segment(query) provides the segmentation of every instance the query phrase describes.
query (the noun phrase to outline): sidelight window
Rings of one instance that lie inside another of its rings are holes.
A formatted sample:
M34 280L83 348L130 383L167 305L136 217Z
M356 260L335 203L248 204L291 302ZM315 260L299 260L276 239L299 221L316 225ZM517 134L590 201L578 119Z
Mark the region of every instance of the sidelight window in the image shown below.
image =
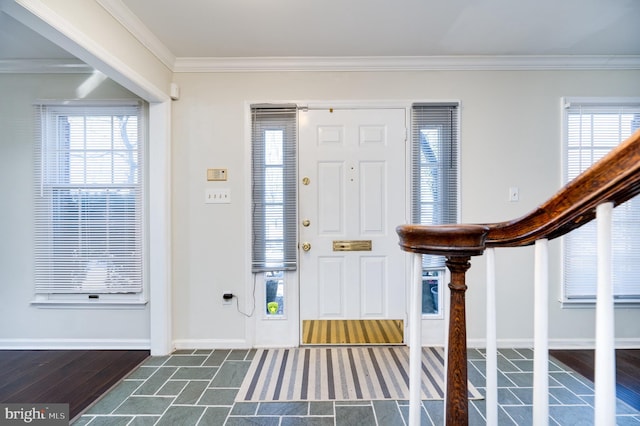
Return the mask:
M458 219L458 103L435 103L433 104L413 104L412 112L412 222L417 224L432 225L456 223ZM423 292L422 310L423 314L441 314L441 291L445 268L445 257L423 255Z
M264 279L265 293L265 315L270 316L283 315L284 301L284 271L291 271L297 269L296 178L297 110L296 106L251 106L252 120L252 271Z

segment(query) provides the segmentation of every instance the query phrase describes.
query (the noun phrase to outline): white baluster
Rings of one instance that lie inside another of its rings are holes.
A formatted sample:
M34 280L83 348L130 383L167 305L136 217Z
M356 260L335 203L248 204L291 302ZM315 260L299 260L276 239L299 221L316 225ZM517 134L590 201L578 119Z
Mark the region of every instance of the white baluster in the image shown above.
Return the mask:
M487 299L486 304L486 365L486 415L487 425L498 425L498 419L497 377L497 338L496 303L495 252L495 248L489 248L485 251L486 255L486 285L487 289L486 294Z
M413 254L413 268L410 295L410 334L409 338L410 348L409 358L410 362L409 381L409 426L419 426L421 423L420 419L421 413L421 383L422 331L422 254Z
M549 283L548 274L548 243L546 239L535 241L534 299L534 371L533 418L533 425L548 425L549 411L548 368L548 355L549 351L548 340L548 287Z
M596 322L595 387L595 424L599 426L615 425L616 394L615 383L614 301L613 296L612 271L612 221L613 203L606 203L598 206L596 210L597 224L598 265L597 278Z

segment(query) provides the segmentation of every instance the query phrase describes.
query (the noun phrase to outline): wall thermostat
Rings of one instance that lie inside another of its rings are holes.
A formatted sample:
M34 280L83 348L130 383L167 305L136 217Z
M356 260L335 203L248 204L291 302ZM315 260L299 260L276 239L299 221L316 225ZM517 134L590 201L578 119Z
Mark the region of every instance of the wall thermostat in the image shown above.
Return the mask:
M207 181L226 181L227 179L227 169L215 168L213 169L207 169Z

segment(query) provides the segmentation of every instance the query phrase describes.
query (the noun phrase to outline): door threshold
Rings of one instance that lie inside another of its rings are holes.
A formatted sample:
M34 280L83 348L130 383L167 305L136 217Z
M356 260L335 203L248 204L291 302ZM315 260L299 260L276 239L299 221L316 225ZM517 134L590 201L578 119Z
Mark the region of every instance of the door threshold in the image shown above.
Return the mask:
M303 329L301 345L404 345L404 321L400 319L360 320L348 320L337 319L333 320L303 320Z

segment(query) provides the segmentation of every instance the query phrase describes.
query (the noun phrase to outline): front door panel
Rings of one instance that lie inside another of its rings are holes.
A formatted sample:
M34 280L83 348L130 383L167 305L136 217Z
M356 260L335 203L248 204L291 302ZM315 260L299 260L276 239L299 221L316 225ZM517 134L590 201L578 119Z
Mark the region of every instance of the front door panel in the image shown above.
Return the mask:
M300 273L301 319L404 319L405 305L405 267L403 252L398 248L395 226L406 223L405 109L338 110L309 110L300 113L300 162L299 211L301 223L300 232L301 247L308 249L300 251Z

